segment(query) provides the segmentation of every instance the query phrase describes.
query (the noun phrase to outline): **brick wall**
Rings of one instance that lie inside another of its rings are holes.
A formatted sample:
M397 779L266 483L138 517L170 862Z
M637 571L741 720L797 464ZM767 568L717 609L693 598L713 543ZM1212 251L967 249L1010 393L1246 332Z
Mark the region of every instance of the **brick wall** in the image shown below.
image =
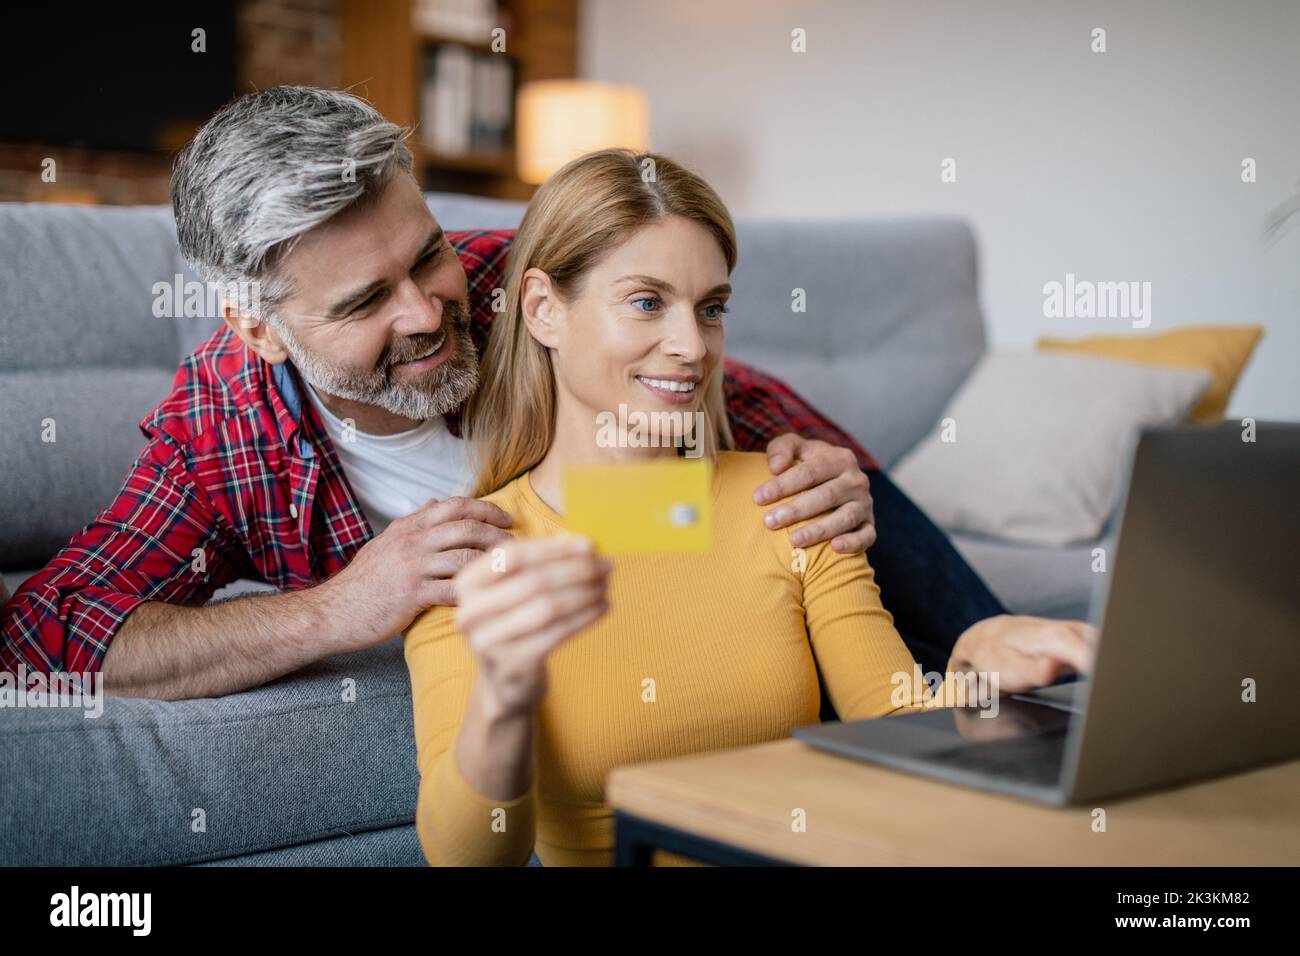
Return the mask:
M281 84L309 85L330 88L337 86L339 73L338 0L242 0L237 11L237 31L240 45L239 56L240 93Z

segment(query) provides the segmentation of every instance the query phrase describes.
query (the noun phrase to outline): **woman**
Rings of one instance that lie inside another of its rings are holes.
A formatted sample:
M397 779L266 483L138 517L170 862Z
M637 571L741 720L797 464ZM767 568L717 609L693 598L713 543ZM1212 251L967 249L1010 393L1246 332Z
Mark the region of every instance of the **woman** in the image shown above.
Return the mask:
M826 545L792 549L789 532L764 529L750 490L767 475L762 455L733 451L722 400L724 317L737 252L733 224L719 197L699 178L662 156L608 150L579 158L557 173L535 194L510 252L505 314L495 320L466 424L479 474L476 492L512 515L517 540L467 565L456 578L458 608L433 608L405 632L421 780L416 827L429 862L444 865L524 864L535 846L544 865L609 865L612 854L612 813L604 802L604 777L615 766L773 740L818 719L821 681L841 719L876 717L935 703L924 686L912 684L913 661L883 605L865 556L838 554ZM713 547L706 553L601 558L586 541L563 534L563 469L578 463L675 458L675 447L605 447L600 425L622 406L631 412L701 412L704 456L713 462Z

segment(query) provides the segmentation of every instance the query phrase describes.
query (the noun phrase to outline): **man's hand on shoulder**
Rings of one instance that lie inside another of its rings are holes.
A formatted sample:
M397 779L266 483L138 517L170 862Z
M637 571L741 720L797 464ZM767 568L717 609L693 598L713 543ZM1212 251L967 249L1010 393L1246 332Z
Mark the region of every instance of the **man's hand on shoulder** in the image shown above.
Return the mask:
M859 467L853 451L817 440L805 439L792 432L775 437L767 446L768 465L775 477L762 485L754 492L754 502L763 505L779 501L779 505L765 513L765 524L772 529L784 528L805 519L817 517L816 521L791 533L791 543L797 547L805 547L829 540L834 551L847 554L865 551L876 541L873 508L868 478Z
M379 640L398 634L420 613L434 605L455 605L454 575L476 557L513 537L506 529L512 524L511 516L495 505L478 499L455 497L440 501L434 500L395 522L361 548L347 567L321 586L335 613L354 618L358 631Z

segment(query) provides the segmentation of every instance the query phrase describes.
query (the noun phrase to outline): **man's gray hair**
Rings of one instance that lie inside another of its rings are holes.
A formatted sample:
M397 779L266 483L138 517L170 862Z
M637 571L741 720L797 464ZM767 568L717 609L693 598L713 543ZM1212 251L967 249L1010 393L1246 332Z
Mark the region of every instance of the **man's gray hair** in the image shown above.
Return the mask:
M170 183L180 251L203 280L232 288L256 283L261 317L275 320L274 307L295 292L274 267L301 235L354 204L376 198L399 170L413 176L412 155L404 140L410 131L390 122L364 100L347 92L298 86L279 86L237 97L216 113L176 157Z

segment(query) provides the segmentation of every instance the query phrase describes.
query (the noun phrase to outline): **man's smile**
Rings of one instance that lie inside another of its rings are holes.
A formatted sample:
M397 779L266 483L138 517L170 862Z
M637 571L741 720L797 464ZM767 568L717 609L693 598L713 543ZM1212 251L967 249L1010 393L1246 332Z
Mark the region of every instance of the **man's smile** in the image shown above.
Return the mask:
M445 328L438 335L437 339L421 353L410 359L404 361L392 363L391 368L419 372L426 371L436 367L448 359L454 351L453 338Z

